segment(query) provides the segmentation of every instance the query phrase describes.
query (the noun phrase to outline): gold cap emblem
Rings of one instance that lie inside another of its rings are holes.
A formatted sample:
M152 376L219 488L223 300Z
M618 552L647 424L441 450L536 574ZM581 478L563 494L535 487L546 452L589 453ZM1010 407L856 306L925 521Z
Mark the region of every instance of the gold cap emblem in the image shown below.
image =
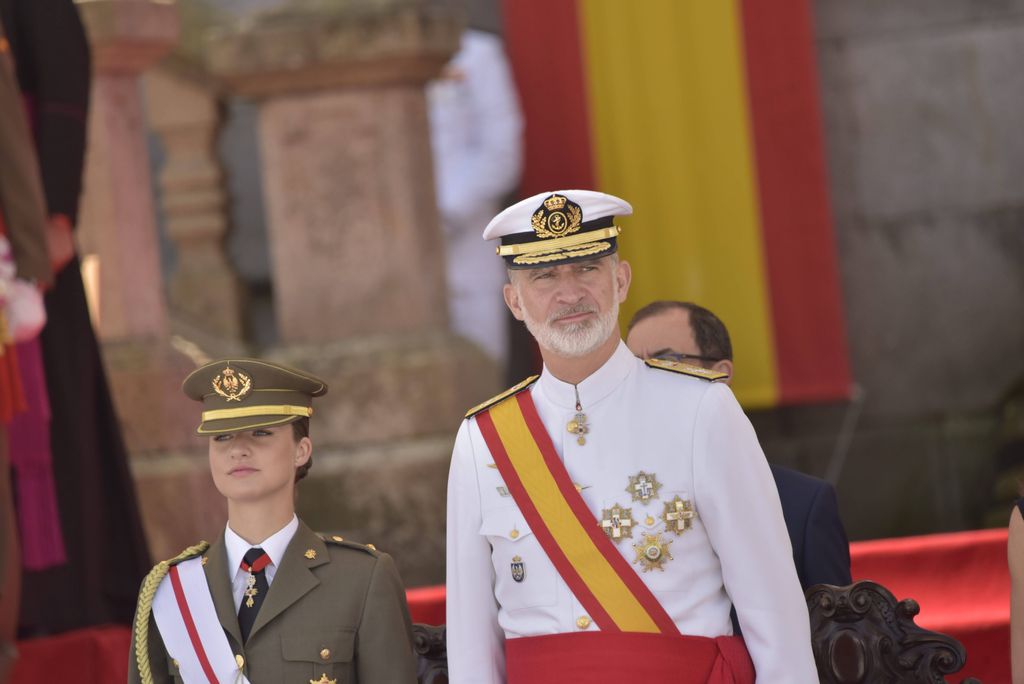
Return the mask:
M531 226L538 238L555 238L576 233L580 229L582 222L582 210L580 206L562 195L554 194L544 200L539 209L532 215Z
M223 371L216 376L212 382L212 386L215 392L220 396L224 397L228 401L240 401L252 391L252 380L250 376L242 371L226 366Z

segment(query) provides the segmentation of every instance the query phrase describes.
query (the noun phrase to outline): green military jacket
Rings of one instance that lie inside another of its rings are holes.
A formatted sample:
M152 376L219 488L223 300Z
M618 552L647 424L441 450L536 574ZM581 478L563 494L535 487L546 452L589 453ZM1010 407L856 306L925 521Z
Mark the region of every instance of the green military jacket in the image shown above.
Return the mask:
M232 592L223 534L205 553L204 570L218 617L234 653L244 659L244 673L252 684L288 683L399 684L416 682L416 663L413 652L410 620L403 587L390 556L365 546L334 539L323 539L301 522L285 553L246 642L243 646ZM148 617L148 660L154 683L182 682L175 663L167 654L153 616ZM137 657L139 628L136 623L129 660L129 684L144 683Z

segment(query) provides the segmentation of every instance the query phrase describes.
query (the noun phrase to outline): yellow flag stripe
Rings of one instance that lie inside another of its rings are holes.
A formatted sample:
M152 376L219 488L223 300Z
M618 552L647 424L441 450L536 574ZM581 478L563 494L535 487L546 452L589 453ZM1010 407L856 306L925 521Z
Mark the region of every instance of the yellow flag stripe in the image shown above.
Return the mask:
M601 190L627 197L637 210L635 216L622 220L621 253L633 265L634 279L621 315L625 321L642 305L656 299L690 300L714 310L731 330L735 359L744 368L731 387L747 407L774 405L779 397L774 328L772 323L745 71L740 6L736 0L647 0L629 3L618 0L589 0L578 3L597 181Z

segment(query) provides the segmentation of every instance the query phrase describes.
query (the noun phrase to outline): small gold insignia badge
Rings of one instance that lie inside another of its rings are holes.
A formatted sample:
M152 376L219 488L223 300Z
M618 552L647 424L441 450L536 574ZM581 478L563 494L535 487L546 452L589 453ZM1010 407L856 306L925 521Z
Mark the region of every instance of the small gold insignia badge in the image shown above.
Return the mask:
M589 426L586 421L586 415L579 411L573 419L567 423L567 431L571 434L577 435L577 442L581 447L586 443L585 434L589 432Z
M310 560L315 559L317 555L316 551L311 548L306 550L304 554L305 558L309 559Z
M667 530L679 535L691 528L693 520L698 517L696 511L694 511L691 501L685 500L677 495L672 501L664 503L664 510L661 517L664 520Z
M510 567L513 580L518 583L522 583L525 578L525 564L520 556L516 555L512 559Z
M326 673L322 673L321 679L317 680L309 680L309 684L336 684L338 680L334 679L328 679Z
M660 533L650 534L643 533L643 541L633 544L636 555L633 564L640 563L644 573L655 569L663 571L665 561L673 559L668 548L672 541L662 539Z
M581 446L585 445L586 441L585 435L589 432L589 425L587 422L587 417L583 411L578 389L575 389L576 397L576 412L573 418L567 424L568 433L577 435L577 444Z
M600 525L605 532L613 542L618 543L625 538L632 538L632 529L635 522L632 518L632 508L623 509L619 504L614 504L612 508L603 510Z
M580 206L562 195L554 194L549 196L531 217L531 226L538 238L556 238L575 233L580 229L582 222L582 211Z
M215 377L212 382L212 386L215 392L220 396L224 397L228 401L240 401L252 391L252 379L248 374L234 369L227 365L224 370Z
M658 492L662 485L658 482L655 473L648 474L641 470L637 475L629 477L629 484L625 491L631 495L633 501L640 501L645 503L652 499L658 498Z

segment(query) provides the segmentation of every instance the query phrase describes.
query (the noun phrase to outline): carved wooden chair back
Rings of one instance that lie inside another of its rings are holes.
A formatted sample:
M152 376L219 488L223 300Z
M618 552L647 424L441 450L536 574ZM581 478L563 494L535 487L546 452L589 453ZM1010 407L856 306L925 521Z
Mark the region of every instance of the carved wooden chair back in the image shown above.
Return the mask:
M914 618L920 611L919 605L912 599L897 601L893 594L880 584L866 580L844 587L818 585L808 588L806 596L811 622L812 645L821 684L845 684L946 683L945 676L961 671L966 661L965 650L959 641L947 635L923 629L915 624ZM973 678L964 680L963 684L981 684Z

